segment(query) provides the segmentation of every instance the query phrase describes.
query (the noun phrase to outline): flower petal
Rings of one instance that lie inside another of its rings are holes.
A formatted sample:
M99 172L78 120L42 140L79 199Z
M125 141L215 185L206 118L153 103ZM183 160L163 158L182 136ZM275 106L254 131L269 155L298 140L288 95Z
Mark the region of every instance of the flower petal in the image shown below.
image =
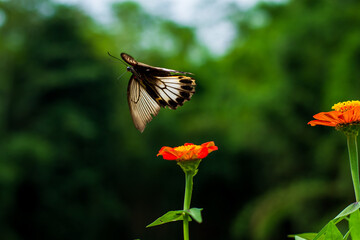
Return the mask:
M168 160L175 160L179 158L179 157L174 149L170 147L165 147L167 146L163 147L162 147L157 155L157 156L162 155L163 157L163 159Z
M350 109L352 110L349 110L343 113L341 117L340 115L340 119L342 120L342 123L350 123L352 122L353 114L353 110L355 109Z
M215 145L213 141L209 141L211 142L207 142L200 145L203 147L215 146L213 145Z
M183 161L201 159L206 157L209 153L213 151L218 150L218 148L213 141L205 143L204 143L200 145L195 145L191 143L185 143L184 145L173 148L169 147L162 147L159 152L157 156L162 155L164 159L168 160L172 160Z
M198 151L197 155L196 153L197 158L202 159L206 157L207 157L208 153L209 155L208 149L207 147L203 147Z
M165 152L162 156L163 156L163 159L168 160L176 160L179 158L177 156L172 154L172 153Z
M360 121L360 107L356 107L355 109L354 107L354 121Z
M312 126L318 125L331 126L335 126L338 124L342 123L343 121L341 118L342 113L335 111L331 111L329 112L321 112L313 116L316 120L309 121L308 124L310 124Z
M335 111L332 111L328 112L321 112L317 114L316 113L313 117L318 120L331 121L337 121L340 115L342 115L342 113Z
M162 154L166 148L170 148L166 146L164 146L159 150L159 154L158 152L157 156L162 155Z
M356 122L360 120L359 115L360 117L360 107L356 107L343 113L343 118L345 122L343 123L349 123Z
M216 146L212 146L208 147L208 149L209 154L210 152L218 150L218 147Z
M204 158L210 153L213 151L218 150L218 148L213 141L209 142L208 142L201 144L201 148L197 154L198 158L202 159L203 158Z
M311 120L313 121L309 121L308 124L310 124L312 126L321 125L326 126L330 126L334 127L338 124L334 122L325 121L321 120Z

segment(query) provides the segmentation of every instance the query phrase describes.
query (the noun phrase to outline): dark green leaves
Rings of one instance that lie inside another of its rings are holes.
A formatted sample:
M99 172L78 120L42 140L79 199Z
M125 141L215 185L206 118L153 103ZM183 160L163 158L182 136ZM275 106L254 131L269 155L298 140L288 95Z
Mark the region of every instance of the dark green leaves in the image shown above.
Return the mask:
M204 209L200 208L193 208L189 209L186 213L188 213L196 222L201 223L202 223L202 220L201 211Z
M175 211L170 211L165 214L157 219L155 221L145 227L151 227L159 225L166 223L171 222L182 220L183 220L184 214L184 210L179 210Z
M346 240L350 235L352 240L360 240L360 214L359 210L360 206L358 202L354 202L348 206L333 219L326 224L320 231L319 233L306 233L288 236L293 237L297 240ZM349 221L349 229L344 236L339 230L336 225L338 223L343 220Z
M183 220L185 215L187 215L191 217L190 220L191 222L191 218L195 220L196 222L200 223L202 222L202 218L201 214L202 208L191 208L191 209L184 211L186 210L182 210L170 211L165 214L157 219L146 227L152 227L167 223L176 221Z
M314 239L314 237L318 234L316 233L302 233L304 234L293 235L289 235L289 237L294 237L295 239L296 240L310 240Z

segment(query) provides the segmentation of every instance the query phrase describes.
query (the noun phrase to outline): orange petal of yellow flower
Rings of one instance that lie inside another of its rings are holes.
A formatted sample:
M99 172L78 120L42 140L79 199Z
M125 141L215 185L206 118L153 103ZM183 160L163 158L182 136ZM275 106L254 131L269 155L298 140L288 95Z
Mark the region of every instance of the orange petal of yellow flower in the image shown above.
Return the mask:
M346 104L350 103L354 105L352 100L352 102L348 102L340 103L336 105L336 109L340 109L341 110L337 110L328 112L321 112L313 116L316 120L309 121L308 123L312 126L321 125L328 126L332 126L334 127L340 124L342 124L359 123L360 119L360 106L351 106L351 108L346 106ZM348 110L343 110L346 109L349 108Z
M321 125L326 126L330 126L335 127L337 124L333 122L331 122L320 120L311 120L313 121L309 121L308 124L310 124L312 126Z

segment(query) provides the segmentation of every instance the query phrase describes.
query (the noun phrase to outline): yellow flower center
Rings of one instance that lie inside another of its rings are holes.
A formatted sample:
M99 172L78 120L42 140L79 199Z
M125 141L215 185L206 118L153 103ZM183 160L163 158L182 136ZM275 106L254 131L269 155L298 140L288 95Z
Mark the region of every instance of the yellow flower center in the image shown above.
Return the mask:
M187 151L193 148L195 149L193 150L196 150L200 148L202 146L196 145L188 145L186 146L180 146L173 148L177 151L182 152Z
M351 101L341 102L340 102L336 104L335 103L332 107L335 111L344 112L348 111L356 107L360 106L360 101L356 100Z

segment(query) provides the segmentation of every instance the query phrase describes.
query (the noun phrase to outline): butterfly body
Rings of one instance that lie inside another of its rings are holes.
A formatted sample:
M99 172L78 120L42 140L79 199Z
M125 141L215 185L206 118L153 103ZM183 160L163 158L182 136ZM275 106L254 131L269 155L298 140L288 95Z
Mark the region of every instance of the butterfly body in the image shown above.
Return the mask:
M168 107L175 110L178 106L182 106L184 102L190 100L190 99L195 91L195 79L185 75L190 75L191 73L151 66L137 61L129 55L122 52L121 57L128 65L127 70L132 73L128 86L127 93L129 108L135 127L141 132L143 132L147 123L151 121L153 117L157 115L161 107Z

